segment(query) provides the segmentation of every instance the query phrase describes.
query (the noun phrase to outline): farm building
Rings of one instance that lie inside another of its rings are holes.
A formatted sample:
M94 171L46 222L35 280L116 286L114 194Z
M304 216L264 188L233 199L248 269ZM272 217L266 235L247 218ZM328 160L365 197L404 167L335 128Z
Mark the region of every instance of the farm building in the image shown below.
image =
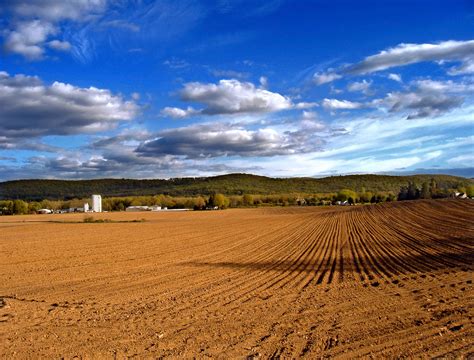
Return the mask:
M37 213L40 214L51 214L52 212L52 210L48 209L41 209L37 210Z
M126 208L126 212L135 212L146 211L150 211L151 209L147 206L130 206Z
M464 199L468 198L467 195L467 194L459 192L455 192L451 195L453 196L451 197Z
M102 212L102 200L101 195L92 195L92 211L95 212Z

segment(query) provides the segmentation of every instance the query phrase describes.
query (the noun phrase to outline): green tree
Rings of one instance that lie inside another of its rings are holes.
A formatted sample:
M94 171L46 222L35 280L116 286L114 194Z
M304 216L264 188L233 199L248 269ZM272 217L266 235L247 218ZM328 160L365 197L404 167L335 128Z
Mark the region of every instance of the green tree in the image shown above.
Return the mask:
M33 201L33 202L28 203L28 213L35 213L41 208L41 204L38 202Z
M411 200L419 198L418 194L419 192L414 182L409 182L408 186L407 199L407 200Z
M13 201L9 200L4 200L6 201L0 201L0 210L2 215L12 215L13 213Z
M401 201L408 200L408 187L406 186L402 186L398 194L398 200Z
M13 214L27 214L28 212L28 205L25 201L19 200L14 200L13 203Z
M373 195L373 193L369 191L363 191L359 197L361 202L365 203L369 203Z
M338 192L336 199L336 200L341 201L347 201L351 197L354 202L357 197L357 195L354 191L347 189L342 189L342 190Z
M431 197L430 187L428 183L429 182L424 182L422 185L420 196L423 199L430 199Z
M230 202L228 198L226 198L223 194L217 193L218 194L213 194L209 197L208 204L211 207L217 207L220 209L224 209L228 206Z
M200 197L195 198L194 203L194 209L196 209L201 210L205 208L206 204L205 199L203 197L199 196Z
M249 194L244 194L242 200L244 205L246 206L250 206L254 205L254 200L253 196Z
M429 186L429 190L430 190L431 197L437 193L437 184L434 178L431 178Z
M474 197L474 185L468 185L466 188L466 195L469 197Z

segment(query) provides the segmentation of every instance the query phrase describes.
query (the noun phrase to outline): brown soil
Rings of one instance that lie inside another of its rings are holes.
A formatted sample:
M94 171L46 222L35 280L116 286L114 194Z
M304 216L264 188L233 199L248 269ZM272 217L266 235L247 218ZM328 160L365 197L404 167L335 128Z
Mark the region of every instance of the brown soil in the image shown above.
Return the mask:
M84 215L48 215L0 217L0 358L74 358L132 357L145 358L164 356L187 358L304 357L415 357L438 356L467 358L474 355L473 310L474 201L447 200L406 202L369 206L310 208L272 208L180 213L119 213L101 214L94 217L128 221L146 217L146 223L70 223L83 220Z

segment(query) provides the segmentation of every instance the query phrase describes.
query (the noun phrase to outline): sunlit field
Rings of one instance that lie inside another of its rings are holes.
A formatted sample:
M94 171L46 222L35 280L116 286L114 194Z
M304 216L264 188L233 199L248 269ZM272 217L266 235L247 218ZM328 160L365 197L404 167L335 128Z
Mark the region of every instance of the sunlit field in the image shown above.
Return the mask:
M466 356L472 353L472 263L474 250L473 201L441 200L390 203L372 206L275 208L175 213L101 213L93 218L111 220L103 223L84 223L84 214L10 216L0 217L0 307L0 356L21 358L90 356L254 357L345 356L404 357L423 353L429 356Z

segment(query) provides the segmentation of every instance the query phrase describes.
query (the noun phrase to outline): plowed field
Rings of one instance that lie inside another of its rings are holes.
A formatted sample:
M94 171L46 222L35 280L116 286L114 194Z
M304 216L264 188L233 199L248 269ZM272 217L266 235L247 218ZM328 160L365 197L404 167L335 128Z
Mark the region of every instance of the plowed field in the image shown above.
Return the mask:
M474 201L441 200L405 202L368 206L309 208L275 208L176 213L109 213L94 216L120 221L145 218L146 222L81 223L83 214L0 217L0 358L74 358L172 357L181 358L309 357L409 357L429 356L468 357L474 355L473 309Z

